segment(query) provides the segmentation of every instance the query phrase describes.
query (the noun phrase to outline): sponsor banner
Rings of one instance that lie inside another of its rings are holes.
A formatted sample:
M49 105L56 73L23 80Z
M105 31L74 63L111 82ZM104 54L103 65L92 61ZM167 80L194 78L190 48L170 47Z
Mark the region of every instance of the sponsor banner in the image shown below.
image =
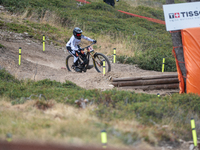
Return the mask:
M200 2L191 2L189 3L173 4L163 5L164 14L166 25L166 30L168 31L179 30L187 28L200 27Z

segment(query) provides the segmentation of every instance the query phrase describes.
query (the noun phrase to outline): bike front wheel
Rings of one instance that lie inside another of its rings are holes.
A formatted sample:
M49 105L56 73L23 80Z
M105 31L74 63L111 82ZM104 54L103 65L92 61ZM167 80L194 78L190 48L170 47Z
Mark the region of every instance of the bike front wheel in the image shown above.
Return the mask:
M95 53L93 61L94 66L97 71L98 72L102 73L103 71L104 66L103 65L104 60L105 62L105 73L110 72L111 71L111 67L110 63L108 59L104 54L100 53Z

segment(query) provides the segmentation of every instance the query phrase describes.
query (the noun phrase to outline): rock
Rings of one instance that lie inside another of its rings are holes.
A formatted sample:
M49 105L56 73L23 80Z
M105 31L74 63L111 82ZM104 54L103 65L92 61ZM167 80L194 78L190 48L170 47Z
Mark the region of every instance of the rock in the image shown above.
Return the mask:
M89 101L88 99L84 99L82 98L78 100L75 100L75 103L80 107L84 109L86 108L87 104Z
M189 149L189 150L193 150L194 149L194 145L192 144L190 144Z

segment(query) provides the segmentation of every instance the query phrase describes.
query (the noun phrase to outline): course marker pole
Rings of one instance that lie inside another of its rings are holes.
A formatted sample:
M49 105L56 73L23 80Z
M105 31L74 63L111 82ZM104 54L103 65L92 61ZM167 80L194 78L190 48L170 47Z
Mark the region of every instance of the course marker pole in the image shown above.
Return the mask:
M103 60L103 75L105 75L105 60Z
M43 35L43 51L45 51L45 35Z
M194 145L196 148L197 144L197 136L195 126L195 122L193 118L191 118L191 126L193 138Z
M117 62L116 61L116 48L114 48L113 51L114 51L113 58L113 63Z
M19 65L21 65L21 47L19 47Z
M160 97L160 95L161 94L157 93L157 96Z
M164 71L165 59L165 57L163 57L162 70L163 73Z
M101 133L101 137L102 147L105 148L107 147L107 134L105 130L102 130Z
M12 140L12 134L11 133L7 133L6 136L6 138L7 142L11 142Z

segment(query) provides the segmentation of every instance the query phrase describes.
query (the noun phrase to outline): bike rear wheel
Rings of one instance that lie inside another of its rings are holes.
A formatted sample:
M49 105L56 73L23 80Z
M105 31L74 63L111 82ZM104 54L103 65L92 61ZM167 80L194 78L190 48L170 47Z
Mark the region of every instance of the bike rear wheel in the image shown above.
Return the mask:
M68 55L66 58L66 66L68 70L68 71L75 72L74 67L73 69L74 65L74 57L72 55Z
M103 61L105 61L105 71L106 73L111 71L111 67L110 63L108 59L104 54L100 53L96 53L94 56L95 61L94 59L93 62L94 66L98 73L99 71L100 73L103 72Z

